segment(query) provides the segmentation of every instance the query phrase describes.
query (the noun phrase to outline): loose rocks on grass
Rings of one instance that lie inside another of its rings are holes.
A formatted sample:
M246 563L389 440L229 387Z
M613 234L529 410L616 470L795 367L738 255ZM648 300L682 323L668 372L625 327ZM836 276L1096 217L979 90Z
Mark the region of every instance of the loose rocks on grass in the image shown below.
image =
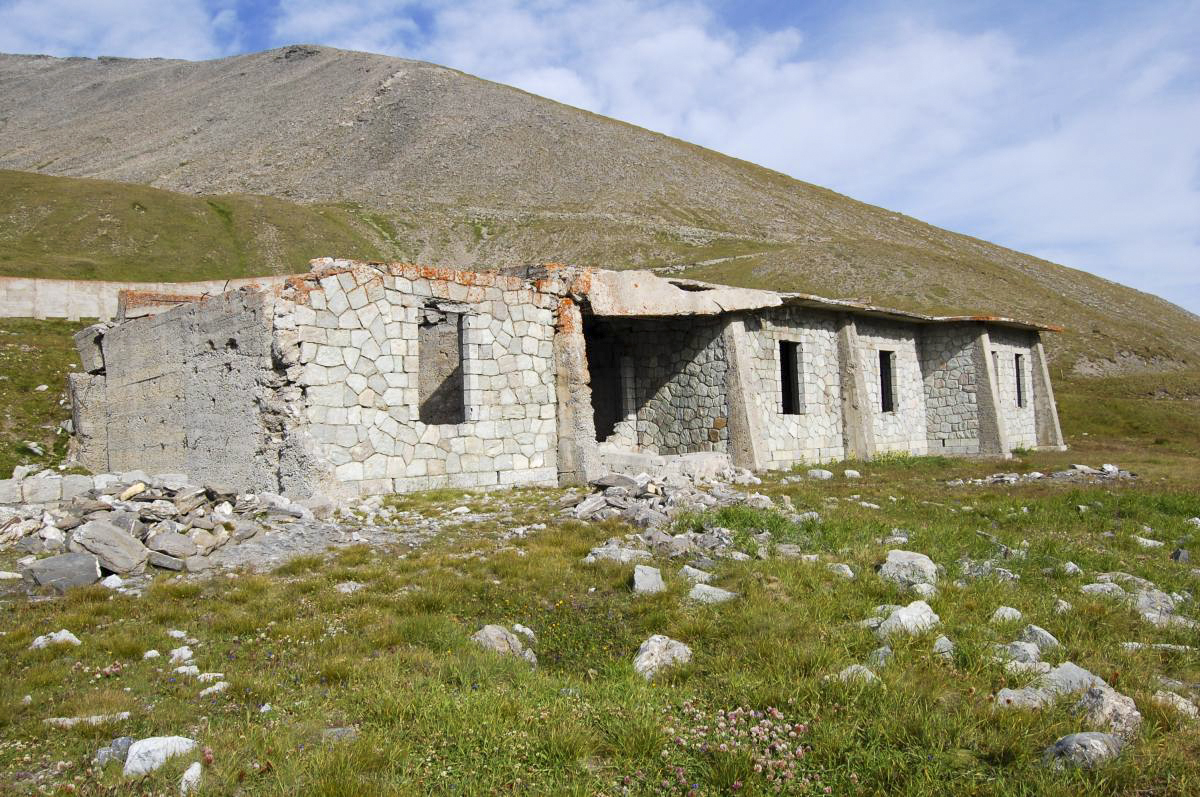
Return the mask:
M514 656L523 659L532 665L536 667L537 659L533 651L525 647L517 635L502 626L491 624L485 626L474 634L471 639L485 649L504 655Z
M633 663L634 670L649 681L662 671L668 668L689 663L692 657L692 649L685 644L663 635L653 635L643 642L636 653Z

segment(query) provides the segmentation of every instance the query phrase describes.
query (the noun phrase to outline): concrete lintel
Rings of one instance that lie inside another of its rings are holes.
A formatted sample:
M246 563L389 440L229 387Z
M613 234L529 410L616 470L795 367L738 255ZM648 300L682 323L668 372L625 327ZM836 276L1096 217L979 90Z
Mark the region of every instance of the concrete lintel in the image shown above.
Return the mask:
M972 356L976 364L977 383L977 404L979 431L979 455L984 456L996 456L1008 459L1012 456L1004 418L1001 409L998 380L993 359L989 333L985 324L980 323L972 348Z
M849 313L838 315L837 346L841 386L841 402L843 441L846 458L868 460L875 455L873 416L870 408L855 319Z
M754 395L759 388L752 372L752 364L744 319L739 317L729 319L723 331L728 361L727 382L727 393L729 428L729 452L734 465L752 470L761 470L767 466L767 443L764 427Z
M783 302L782 295L773 292L677 281L679 285L647 271L608 271L598 270L590 273L587 296L591 312L598 316L627 317L645 316L649 317L714 315L726 312L781 306Z
M1036 438L1038 447L1051 450L1067 450L1062 433L1053 390L1043 345L1039 337L1032 347L1032 387L1035 417Z

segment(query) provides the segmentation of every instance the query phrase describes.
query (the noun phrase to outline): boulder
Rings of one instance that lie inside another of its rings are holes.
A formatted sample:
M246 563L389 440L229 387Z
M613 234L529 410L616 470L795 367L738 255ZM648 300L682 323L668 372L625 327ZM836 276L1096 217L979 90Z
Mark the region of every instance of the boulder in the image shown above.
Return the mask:
M722 603L738 597L738 593L719 588L703 583L696 583L688 593L688 599L699 603L710 604Z
M62 554L34 561L22 569L23 576L27 585L33 588L48 587L60 593L72 587L86 586L98 582L101 576L99 561L96 556L90 553L79 552Z
M940 618L924 600L917 600L906 606L895 609L890 614L876 629L876 633L879 638L884 639L894 634L917 634L936 627L940 622Z
M995 624L1013 623L1018 622L1022 619L1022 613L1013 607L1001 606L996 609L991 618L991 622Z
M1057 768L1072 766L1089 769L1099 766L1120 754L1123 744L1120 739L1110 734L1095 732L1082 732L1068 735L1060 738L1044 752L1044 761Z
M827 569L833 573L849 580L854 580L856 576L850 566L844 563L831 563L827 565Z
M146 544L149 549L178 559L184 559L197 553L198 549L196 543L186 535L176 532L155 534L147 540Z
M171 757L190 753L196 747L196 742L189 738L177 736L152 737L136 741L130 747L125 760L124 774L128 777L141 776L157 770Z
M1130 741L1136 733L1143 719L1132 699L1107 686L1093 686L1085 692L1075 706L1075 712L1084 714L1088 724L1106 729L1124 741Z
M182 571L186 565L184 560L155 551L151 551L147 560L149 564L155 567L176 571Z
M1193 720L1200 719L1200 709L1191 701L1175 693L1164 690L1158 690L1150 699L1157 705L1174 710Z
M532 650L527 649L516 635L502 626L489 623L478 631L470 638L477 644L486 649L500 654L514 656L523 659L536 667L537 661L536 656Z
M653 635L643 642L639 648L633 662L634 671L649 681L664 669L690 662L692 657L692 650L686 644L662 635Z
M635 566L633 576L633 590L635 594L653 594L665 591L666 587L658 568L640 564Z
M40 636L34 639L30 645L30 649L42 649L54 645L63 645L78 646L82 644L81 642L73 633L66 629L61 630Z
M679 575L693 583L708 583L713 579L713 574L703 570L685 564L679 571Z
M1059 649L1063 646L1054 636L1044 629L1036 625L1030 624L1023 629L1018 638L1022 642L1030 643L1036 646L1040 652L1044 653L1053 650Z
M953 642L945 635L941 635L933 642L933 653L937 656L947 659L953 658L956 648Z
M904 587L912 587L918 584L936 584L938 575L936 566L930 558L924 554L900 550L890 550L884 563L880 568L879 573L880 577Z
M149 556L149 550L139 541L110 523L100 520L91 520L74 531L70 545L71 550L78 552L84 551L94 554L103 568L123 575L143 573Z

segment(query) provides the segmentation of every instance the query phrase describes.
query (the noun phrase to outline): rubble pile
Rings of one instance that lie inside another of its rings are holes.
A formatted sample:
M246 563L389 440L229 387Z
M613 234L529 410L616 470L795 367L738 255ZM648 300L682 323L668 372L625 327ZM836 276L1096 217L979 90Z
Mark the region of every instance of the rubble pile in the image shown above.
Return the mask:
M39 497L40 481L56 480L60 498L54 501L0 505L0 550L16 549L29 555L20 560L24 580L30 588L48 587L58 591L97 582L105 575L138 578L150 568L195 572L211 568L210 556L222 547L251 540L260 534L271 520L315 520L314 509L326 517L333 505L311 500L304 506L272 493L242 493L231 487L191 484L186 476L169 474L152 477L141 472L65 477L47 472L15 479L22 497ZM69 485L67 497L61 490Z
M1070 469L1046 474L1036 471L1022 474L1016 473L999 473L976 479L955 479L945 482L948 486L1012 484L1046 481L1077 483L1099 482L1138 478L1135 474L1111 464L1103 464L1099 469L1081 464L1073 464Z

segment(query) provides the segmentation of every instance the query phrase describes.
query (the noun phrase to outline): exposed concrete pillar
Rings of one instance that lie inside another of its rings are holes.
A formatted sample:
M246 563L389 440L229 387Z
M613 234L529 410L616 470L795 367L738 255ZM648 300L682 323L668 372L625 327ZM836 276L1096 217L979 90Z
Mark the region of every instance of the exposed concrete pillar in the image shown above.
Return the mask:
M872 409L867 391L855 319L850 314L843 314L838 317L837 346L841 386L841 402L844 454L847 459L871 459L875 453L875 447Z
M753 377L750 347L743 318L733 317L728 320L723 331L727 363L728 442L730 456L735 466L752 470L762 470L768 466L767 446L764 425L753 397L758 388Z
M998 379L992 354L989 332L984 324L979 324L978 331L972 347L972 357L976 365L977 391L977 405L979 432L979 454L983 456L999 456L1007 459L1012 456L1000 403Z
M558 324L554 337L554 355L556 375L558 458L559 480L562 485L583 483L603 475L598 451L582 317L579 306L569 298L564 298L559 302Z
M1031 370L1032 374L1032 388L1035 418L1036 438L1038 447L1054 450L1067 450L1062 433L1043 345L1039 338L1031 348L1032 352Z

